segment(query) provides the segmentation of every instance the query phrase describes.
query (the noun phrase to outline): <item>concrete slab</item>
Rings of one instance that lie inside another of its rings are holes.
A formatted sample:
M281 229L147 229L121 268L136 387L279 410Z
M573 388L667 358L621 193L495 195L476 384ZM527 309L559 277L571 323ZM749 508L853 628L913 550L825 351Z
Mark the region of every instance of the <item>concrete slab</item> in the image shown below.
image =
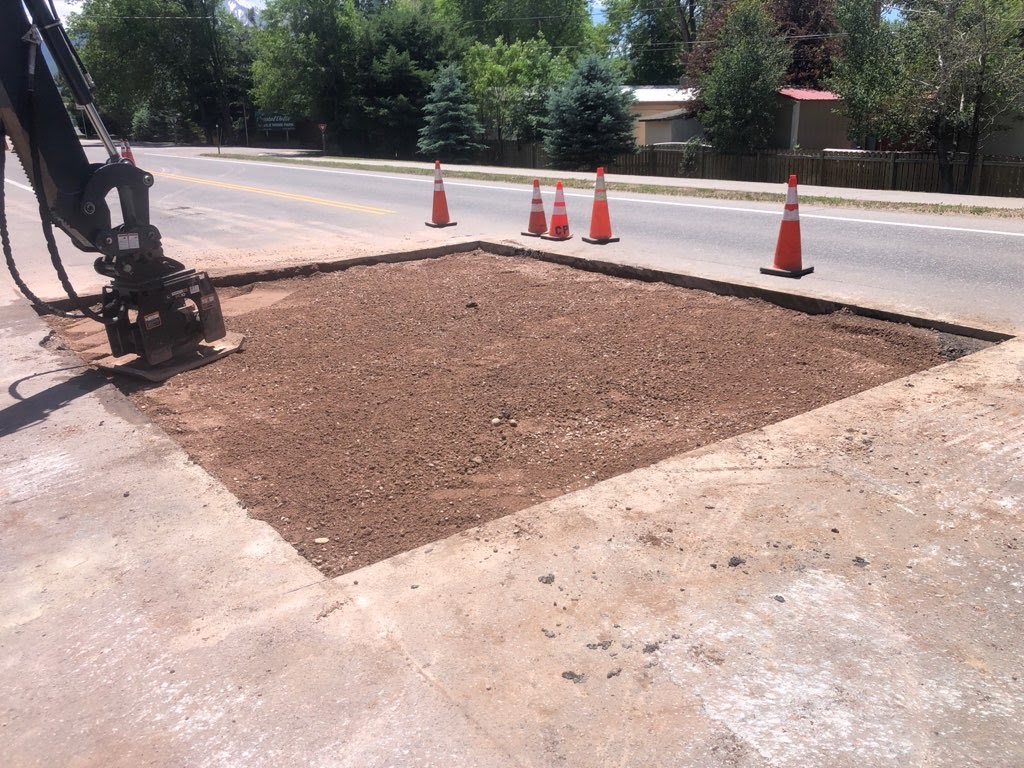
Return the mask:
M1024 676L1019 628L1024 618L1024 341L1014 340L788 421L642 469L328 582L265 524L249 519L240 504L100 377L66 353L40 346L47 329L26 307L1 307L0 526L0 753L8 766L552 766L1018 766L1024 763Z

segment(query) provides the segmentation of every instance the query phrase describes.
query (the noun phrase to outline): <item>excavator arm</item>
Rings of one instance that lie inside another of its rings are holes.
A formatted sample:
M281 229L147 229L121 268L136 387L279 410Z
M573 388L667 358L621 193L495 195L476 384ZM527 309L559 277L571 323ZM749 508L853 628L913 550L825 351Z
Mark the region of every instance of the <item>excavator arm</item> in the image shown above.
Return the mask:
M207 276L163 255L160 232L149 221L149 193L154 177L122 158L104 125L93 98L93 84L48 0L0 0L0 133L8 136L38 199L41 214L66 233L78 249L99 254L93 267L112 282L103 288L101 316L114 358L135 353L152 367L189 357L203 341L211 343L227 335L217 294ZM91 163L80 143L42 51L43 43L77 103L92 124L108 155L106 162ZM122 223L114 225L106 196L116 189Z

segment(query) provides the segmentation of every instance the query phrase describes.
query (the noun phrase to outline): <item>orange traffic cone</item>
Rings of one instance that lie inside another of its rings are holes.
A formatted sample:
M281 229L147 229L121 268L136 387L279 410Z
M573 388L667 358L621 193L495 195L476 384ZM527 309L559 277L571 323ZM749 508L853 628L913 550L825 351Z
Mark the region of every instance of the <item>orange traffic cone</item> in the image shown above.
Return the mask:
M772 268L761 267L760 272L765 274L799 278L814 271L813 267L803 268L801 258L801 244L797 192L797 175L789 175L787 197Z
M528 231L521 232L522 235L534 237L542 237L547 231L547 222L538 178L533 180L533 192L531 204L531 208L528 225Z
M122 144L121 153L122 158L127 159L134 167L135 163L135 160L131 149L128 144L127 140L122 140Z
M561 180L558 180L556 188L556 192L551 221L550 228L547 234L540 236L546 240L550 240L561 241L571 239L572 235L570 229L564 200L563 185Z
M615 242L619 242L620 238L612 237L603 167L598 167L597 172L597 178L595 188L595 196L592 213L590 236L581 238L586 243L602 245Z
M435 160L434 186L432 212L432 222L425 222L428 227L441 228L451 226L455 226L457 222L450 221L449 213L446 200L440 166L440 160Z

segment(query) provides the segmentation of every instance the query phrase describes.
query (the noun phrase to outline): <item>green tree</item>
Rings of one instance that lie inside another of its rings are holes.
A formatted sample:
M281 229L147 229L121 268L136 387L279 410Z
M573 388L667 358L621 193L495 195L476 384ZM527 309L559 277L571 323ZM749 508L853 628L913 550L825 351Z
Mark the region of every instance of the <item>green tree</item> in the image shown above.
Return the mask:
M915 140L922 117L924 93L911 76L906 48L899 34L904 25L883 19L877 7L859 0L836 0L837 23L842 32L841 47L832 64L832 73L825 84L842 97L841 110L850 122L849 137L854 144L863 148L872 148L877 140L897 144Z
M375 6L361 16L358 29L356 72L349 118L349 128L344 138L353 148L366 153L391 157L412 157L416 152L418 132L422 124L422 114L434 75L441 66L458 59L464 44L452 27L433 13L429 5L417 0L405 0Z
M633 131L633 116L629 110L634 98L622 85L607 62L595 54L582 59L564 86L553 93L548 103L549 123L545 131L545 148L554 167L587 170L608 162L619 154L635 151L636 147Z
M356 76L356 58L357 14L352 0L270 0L262 13L263 26L255 36L255 57L253 63L253 95L257 103L265 109L298 117L303 116L328 124L333 132L349 125L353 81Z
M719 40L727 18L733 4L731 0L707 0L701 7L699 18L699 40L684 48L681 55L685 72L683 83L690 86L699 84L710 68L712 60L720 47Z
M950 154L955 151L967 152L967 168L957 192L968 193L979 151L986 138L1024 112L1024 51L1022 47L1024 0L915 0L904 4L904 32L909 52L911 77L920 95L922 135L930 147L939 152L945 191L955 191Z
M792 56L785 78L785 84L799 87L822 88L832 71L832 60L838 50L838 29L833 0L771 0L773 13L779 24L779 31L791 46ZM866 6L870 5L862 0L861 5Z
M697 34L697 24L702 12L702 4L697 0L610 0L605 4L606 18L605 28L610 50L626 62L625 80L634 85L658 85L677 84L683 75L685 53L691 50Z
M524 141L535 141L540 138L546 117L548 95L556 82L568 76L570 69L565 57L553 55L550 46L540 34L533 39L508 44L500 36L493 45L477 43L470 47L463 61L463 67L470 92L486 131L500 140L514 138Z
M490 44L500 37L509 42L533 39L539 32L557 49L576 48L585 44L588 38L588 29L592 26L587 0L436 0L437 8L446 18L459 25L463 32L475 41Z
M832 69L832 59L838 53L840 35L834 6L839 0L764 0L767 10L776 23L776 32L791 49L791 56L783 82L792 86L818 88L824 87ZM702 0L699 14L695 17L700 23L700 44L687 47L682 54L688 79L700 81L709 70L712 60L722 46L720 38L734 4L733 0ZM851 0L867 10L874 4L864 0Z
M69 33L80 42L80 55L99 86L98 101L113 130L124 133L135 126L174 125L177 134L169 138L191 139L200 125L211 135L217 123L230 131L231 103L248 87L249 33L213 0L86 0L79 13L69 16Z
M430 158L450 161L467 160L486 147L476 140L483 133L466 87L461 79L457 65L448 65L438 72L424 108L425 122L419 133L418 149L421 154Z
M737 0L725 18L716 53L700 83L705 107L701 119L706 135L716 148L729 152L751 151L767 146L772 135L777 107L777 94L790 60L790 50L776 33L777 25L760 0Z

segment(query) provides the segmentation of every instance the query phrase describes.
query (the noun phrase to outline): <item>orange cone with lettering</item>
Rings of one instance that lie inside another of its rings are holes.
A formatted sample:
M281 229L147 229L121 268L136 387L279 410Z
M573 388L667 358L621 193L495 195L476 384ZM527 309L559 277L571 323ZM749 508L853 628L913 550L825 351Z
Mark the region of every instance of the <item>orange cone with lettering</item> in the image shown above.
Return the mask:
M571 239L572 235L570 230L564 198L563 183L559 180L556 187L556 192L549 232L541 237L548 240L562 241Z
M542 237L547 231L547 222L538 178L533 180L533 192L531 204L531 208L528 225L528 231L521 232L522 235L534 237Z
M759 271L764 274L798 278L813 272L814 267L802 268L801 241L799 220L796 175L789 175L787 197L772 268L762 267Z
M446 200L440 166L440 160L435 160L434 186L432 212L432 222L425 222L426 226L438 228L454 226L458 223L451 221Z
M134 166L136 163L131 149L128 144L127 140L123 140L122 143L121 154L122 158L126 159Z
M597 172L597 178L595 188L595 195L592 213L590 232L590 236L581 238L586 243L602 245L619 241L620 239L612 236L603 167L598 167Z

